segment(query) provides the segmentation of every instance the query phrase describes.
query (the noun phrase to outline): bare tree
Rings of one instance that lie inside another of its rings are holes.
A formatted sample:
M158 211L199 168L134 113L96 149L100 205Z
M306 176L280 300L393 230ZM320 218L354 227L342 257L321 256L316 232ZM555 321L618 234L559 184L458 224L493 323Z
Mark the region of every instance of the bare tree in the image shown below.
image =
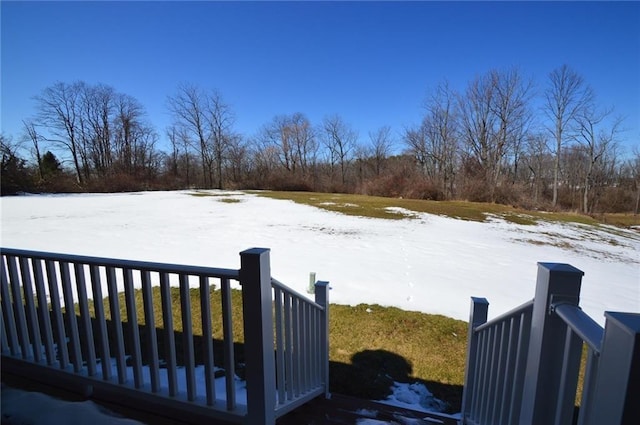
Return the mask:
M233 127L235 121L235 117L229 105L224 102L220 93L216 91L212 91L207 98L206 116L209 133L209 143L212 154L212 158L215 164L217 180L217 189L223 189L223 164L232 146L239 140L239 136L234 134Z
M116 161L119 169L130 175L138 175L142 172L147 172L154 167L155 145L158 135L151 125L147 122L144 108L137 99L125 94L116 94L114 102L115 111L112 132L114 161Z
M80 91L79 95L80 111L78 115L80 127L81 151L84 161L84 171L86 179L90 178L91 166L99 176L105 176L111 169L113 160L112 149L112 136L111 121L114 109L115 91L112 87L102 84L91 86L81 82L79 86Z
M119 95L115 101L114 134L114 148L118 161L120 167L129 173L133 173L135 161L136 141L143 113L142 107L133 97L126 95Z
M178 177L178 168L180 156L180 146L178 138L178 131L174 125L170 125L166 130L166 134L169 140L171 147L171 153L169 156L169 169L171 173L174 177Z
M265 157L270 158L276 155L280 164L286 170L288 174L305 178L308 174L310 166L314 163L317 152L317 144L313 127L307 118L301 113L295 113L291 115L278 115L268 124L263 127L258 137L262 146L261 150L265 150L270 153Z
M57 82L53 85L44 89L40 95L35 97L38 111L38 121L50 131L49 141L68 150L71 155L78 182L82 184L84 180L82 171L84 164L81 155L79 119L80 111L80 98L82 83L78 82L70 83Z
M279 145L277 145L277 139L272 139L272 135L269 126L264 126L256 137L249 140L248 144L250 153L251 170L250 177L255 187L262 188L266 188L265 183L271 180L273 176L282 164L282 151Z
M475 78L469 85L465 93L459 96L457 102L461 128L461 139L465 146L465 153L469 161L477 171L479 175L472 177L479 178L484 182L492 200L495 187L495 179L498 175L500 163L506 152L499 149L496 139L497 118L492 112L492 108L496 94L494 84L490 74Z
M250 172L251 170L249 159L249 149L242 137L238 134L234 134L228 142L227 147L228 163L230 178L231 181L237 184L242 182Z
M373 146L360 143L355 146L353 157L355 164L356 182L362 187L365 181L365 178L369 177L368 173L366 174L367 165L373 168L373 173L376 177L379 176L376 170L382 167L381 163L376 160L375 148ZM372 137L372 133L370 133L370 137ZM373 164L371 164L371 160L373 160Z
M584 178L586 174L586 165L588 162L587 155L583 146L577 143L573 143L566 146L563 150L561 161L562 165L560 172L563 184L567 188L558 194L558 205L562 201L563 207L578 210L582 210L582 193Z
M184 129L171 125L167 130L167 136L171 144L172 152L171 154L170 167L174 176L183 179L183 182L188 188L191 184L191 163L192 155L190 151L189 139L187 135L183 134Z
M384 168L385 162L391 153L393 146L393 137L391 133L391 128L388 126L379 127L376 131L369 132L369 137L371 145L371 151L374 164L374 171L376 176L380 176L380 175Z
M631 176L635 187L635 192L634 215L638 215L640 208L640 149L636 146L633 151L633 156L628 162L628 166L631 172Z
M492 111L498 119L498 129L496 137L497 150L503 151L512 158L513 174L517 176L517 170L522 144L532 117L529 105L532 89L532 81L524 79L518 69L514 68L503 72L492 71L491 74L496 93L492 107ZM498 176L494 176L494 181L498 181ZM496 171L500 173L500 168Z
M592 104L587 108L583 108L576 117L578 125L578 134L575 139L583 148L586 155L587 162L584 174L582 208L585 214L592 212L592 203L590 199L590 192L594 183L594 173L597 167L603 164L603 159L614 150L620 130L622 119L620 118L615 119L610 125L606 126L606 120L612 111L597 111Z
M23 120L23 124L25 135L31 142L33 146L33 152L36 158L38 169L38 176L39 180L43 180L44 176L42 164L42 158L40 148L41 137L37 132L35 123L31 120L27 121Z
M458 106L460 121L460 129L467 156L474 164L483 180L491 200L495 200L495 190L498 185L507 155L514 152L514 148L524 136L526 126L529 120L529 106L531 83L523 78L517 69L503 71L492 71L472 81L463 96L459 96Z
M456 155L458 150L458 133L457 118L455 108L455 94L450 88L446 81L439 84L426 101L424 106L426 113L422 123L428 146L428 155L432 160L436 181L440 189L445 196L453 196Z
M214 90L207 92L193 85L182 84L175 95L168 98L169 108L174 117L175 125L180 128L179 134L186 137L190 144L196 148L200 156L204 183L205 187L213 187L215 178L217 188L223 188L223 165L230 142L235 136L232 128L235 120L234 115L229 105L225 103L220 93Z
M321 128L323 142L328 151L332 170L335 165L339 165L342 185L346 185L346 177L347 167L352 158L357 142L358 136L357 132L350 127L339 115L332 115L324 118Z
M268 169L273 168L273 158L276 157L281 166L289 173L294 174L296 171L297 164L294 147L290 136L289 123L288 125L289 118L284 115L278 115L273 118L271 122L263 126L258 137L258 143L261 147L256 147L256 152L260 162Z
M116 92L113 87L103 84L90 85L81 81L70 84L59 82L47 88L36 98L38 114L35 124L42 130L39 138L68 151L71 155L78 183L83 184L96 177L101 178L123 173L132 176L138 176L143 170L147 177L152 175L158 168L158 155L155 149L157 135L154 129L145 119L144 107L133 97Z
M409 153L419 165L422 173L427 176L432 175L434 168L431 163L430 153L428 145L428 138L426 126L421 124L420 126L407 128L403 136L404 142L407 147Z
M555 140L555 155L552 205L556 206L558 198L558 192L561 152L562 148L568 137L566 133L571 131L574 127L578 116L593 99L593 92L580 75L565 64L550 73L548 86L544 94L545 99L544 110L551 121L549 129Z
M173 114L176 126L180 126L180 134L199 152L202 170L203 180L205 187L211 187L211 172L210 165L212 161L210 158L207 142L208 138L206 126L206 102L206 97L202 90L193 85L187 84L181 84L178 88L176 95L168 97L169 110Z
M548 149L546 137L542 134L530 134L525 141L525 153L523 162L530 175L529 181L533 194L533 202L538 203L540 199L540 195L546 186L547 179L550 178L548 174L551 169L549 164L552 159Z

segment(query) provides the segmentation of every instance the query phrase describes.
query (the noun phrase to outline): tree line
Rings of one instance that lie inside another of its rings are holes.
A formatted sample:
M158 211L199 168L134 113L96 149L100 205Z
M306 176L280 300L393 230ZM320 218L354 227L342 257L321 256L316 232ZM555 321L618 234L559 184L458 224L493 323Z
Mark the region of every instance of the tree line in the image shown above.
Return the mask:
M159 147L160 135L148 118L144 106L135 98L104 84L57 82L34 97L36 115L23 121L23 132L16 142L2 134L2 194L24 191L62 192L79 191L118 191L191 188L300 190L350 193L438 200L464 200L505 203L528 208L565 209L591 213L624 211L638 213L640 198L640 150L624 155L619 144L623 123L612 110L599 104L593 90L576 71L565 65L551 71L541 90L518 69L492 70L469 81L464 90L454 90L443 80L424 100L421 122L397 132L385 125L363 136L340 115L328 115L314 124L302 112L275 116L252 135L239 134L235 126L235 112L219 91L182 83L167 99L167 109L173 121L164 131L168 143L164 150Z

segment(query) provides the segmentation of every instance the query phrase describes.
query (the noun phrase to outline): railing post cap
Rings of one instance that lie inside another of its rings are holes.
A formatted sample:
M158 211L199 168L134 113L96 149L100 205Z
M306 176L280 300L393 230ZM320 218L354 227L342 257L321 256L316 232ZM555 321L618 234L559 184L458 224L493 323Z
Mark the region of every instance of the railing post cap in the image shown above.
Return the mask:
M329 285L329 282L327 281L317 281L314 285L317 287L325 287ZM331 289L330 287L329 289Z
M569 264L561 263L538 262L538 266L546 269L550 271L556 273L578 273L583 276L584 272Z
M640 333L640 313L616 312L612 312L606 311L604 314L607 320L611 320L614 321L622 327L627 330L634 334Z
M471 300L474 304L485 304L489 305L489 303L487 299L483 297L473 297L472 295Z
M270 250L269 248L262 248L254 247L240 252L240 255L258 255L267 252L271 251Z

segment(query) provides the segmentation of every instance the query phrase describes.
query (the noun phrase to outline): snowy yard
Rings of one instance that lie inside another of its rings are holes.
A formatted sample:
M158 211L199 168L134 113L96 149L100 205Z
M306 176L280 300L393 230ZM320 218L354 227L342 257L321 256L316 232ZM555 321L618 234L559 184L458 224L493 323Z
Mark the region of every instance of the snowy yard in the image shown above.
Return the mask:
M187 191L114 194L2 197L1 244L6 247L94 256L231 268L239 268L239 252L250 247L271 247L272 273L277 279L303 293L307 289L309 272L317 272L317 279L331 281L331 302L347 304L370 303L444 315L467 321L470 296L486 297L490 303L490 317L494 317L533 297L538 261L568 263L584 271L581 307L600 324L604 323L603 311L640 311L640 234L631 230L596 228L570 224L517 225L497 219L483 223L466 221L426 214L413 214L414 219L388 220L347 216L285 201L280 201L237 192L211 192L219 196L193 196ZM221 202L236 199L240 202Z
M238 192L210 192L208 196L193 196L190 191L137 193L14 197L1 199L1 246L6 247L94 256L231 268L239 268L239 252L250 247L271 247L271 266L274 277L300 292L307 291L309 272L316 272L318 279L331 281L331 302L345 304L369 303L440 314L467 321L470 296L486 297L490 303L490 317L496 316L533 297L538 261L568 263L584 271L581 307L600 324L604 323L604 310L640 312L640 234L631 230L564 224L517 225L494 218L483 224L426 214L415 214L405 220L387 220L347 216L285 201L280 201ZM390 403L418 409L434 401L424 388L397 387ZM53 403L45 398L9 390L3 391L2 411L10 405L13 410L34 413L37 409L21 409L22 404ZM27 423L72 423L70 409L66 409L66 416L55 422L51 417L26 419ZM76 408L98 412L90 401ZM383 423L372 418L362 420L361 424Z

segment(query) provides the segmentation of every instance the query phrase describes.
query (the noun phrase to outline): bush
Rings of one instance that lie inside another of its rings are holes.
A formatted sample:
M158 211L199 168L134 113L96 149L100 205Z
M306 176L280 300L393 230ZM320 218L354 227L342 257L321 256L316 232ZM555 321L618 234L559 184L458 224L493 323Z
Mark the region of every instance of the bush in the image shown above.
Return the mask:
M612 187L608 188L605 188L602 194L597 201L594 212L603 213L633 212L635 205L635 198L633 193L629 190L617 187Z
M472 180L467 180L462 186L460 192L460 197L464 200L472 202L492 202L491 196L491 192L484 181L474 179Z
M419 180L412 182L407 189L404 197L412 199L418 199L440 201L445 200L445 195L441 188L435 183L431 181L427 180L419 179Z
M46 178L38 183L35 188L38 192L51 193L76 193L84 191L82 188L77 182L76 178L71 174L62 171Z
M364 191L366 195L386 197L397 197L402 196L407 185L407 178L402 174L391 174L387 175L381 176L368 182L364 185Z
M128 192L148 190L152 189L153 186L149 180L133 175L122 173L111 175L92 179L86 183L84 189L89 192L102 192L106 193L115 192Z
M494 202L503 205L520 206L523 200L529 198L527 194L527 190L520 184L505 184L499 186L495 189L494 196Z
M272 190L283 191L288 191L309 192L313 191L313 187L307 182L301 179L297 178L290 179L284 178L274 178L270 183L268 188Z

